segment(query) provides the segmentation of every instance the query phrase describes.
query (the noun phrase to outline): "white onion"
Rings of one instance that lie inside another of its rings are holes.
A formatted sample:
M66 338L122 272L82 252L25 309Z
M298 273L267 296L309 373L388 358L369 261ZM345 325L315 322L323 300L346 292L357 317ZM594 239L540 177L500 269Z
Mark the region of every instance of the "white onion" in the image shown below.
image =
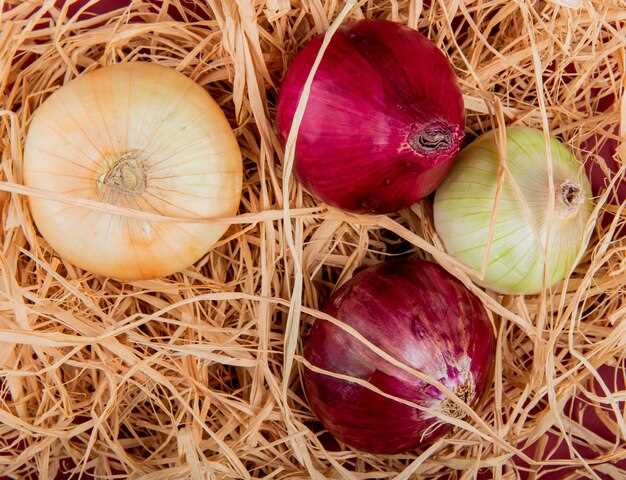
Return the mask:
M553 285L564 278L573 267L585 237L585 227L592 210L591 189L582 166L565 146L552 138L550 142L553 169L552 173L554 198L552 212L549 207L550 199L549 165L543 133L529 128L509 127L506 136L506 162L509 171L503 171L502 188L495 213L492 242L488 240L494 210L500 160L494 132L484 134L461 152L451 173L436 193L434 212L436 230L448 252L479 273L486 267L482 281L483 285L497 292L511 294L533 294ZM547 270L548 283L544 286L544 265Z

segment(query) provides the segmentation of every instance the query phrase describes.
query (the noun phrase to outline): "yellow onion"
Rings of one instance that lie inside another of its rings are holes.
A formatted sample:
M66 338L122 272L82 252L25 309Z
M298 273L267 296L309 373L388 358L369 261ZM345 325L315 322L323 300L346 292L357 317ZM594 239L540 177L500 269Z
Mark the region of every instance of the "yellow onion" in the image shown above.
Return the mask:
M585 227L592 210L591 189L582 166L565 146L555 139L550 140L552 164L552 191L550 187L550 164L543 133L530 128L510 127L506 133L506 169L501 162L494 131L487 133L462 150L451 173L436 193L434 208L435 228L449 253L476 271L484 274L482 281L483 285L497 292L509 294L532 294L554 285L565 277L575 265L576 260L585 238ZM496 194L499 183L501 190L496 204ZM544 266L548 281L544 283Z
M242 158L234 134L219 106L204 89L177 71L149 63L127 63L102 68L78 77L56 91L35 112L27 135L24 157L24 180L26 185L57 193L151 213L191 219L234 215L238 209L242 188ZM224 224L165 222L137 219L60 202L52 199L30 196L29 200L33 218L41 234L59 254L73 264L97 274L124 279L141 279L167 275L187 268L206 253L228 228Z

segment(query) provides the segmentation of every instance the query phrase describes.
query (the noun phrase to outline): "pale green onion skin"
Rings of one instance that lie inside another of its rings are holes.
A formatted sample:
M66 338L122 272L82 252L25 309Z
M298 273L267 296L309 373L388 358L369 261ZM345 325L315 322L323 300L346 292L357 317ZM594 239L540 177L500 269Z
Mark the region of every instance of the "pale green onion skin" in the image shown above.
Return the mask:
M488 261L479 283L496 292L507 294L535 294L558 283L572 270L584 241L586 226L592 211L592 198L591 189L582 165L564 145L554 139L550 140L554 202L550 213L549 161L543 132L525 127L509 127L507 131L506 160L511 175L505 174L497 207ZM500 157L493 132L488 132L461 151L450 174L437 191L434 206L435 229L449 253L481 275L486 254L495 203ZM544 281L544 265L547 271L547 281Z

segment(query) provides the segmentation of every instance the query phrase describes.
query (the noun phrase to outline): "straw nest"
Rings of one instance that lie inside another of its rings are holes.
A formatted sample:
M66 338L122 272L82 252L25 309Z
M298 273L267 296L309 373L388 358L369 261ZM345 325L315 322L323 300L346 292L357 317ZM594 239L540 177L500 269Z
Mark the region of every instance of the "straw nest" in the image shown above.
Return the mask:
M341 0L91 1L93 11L105 11L108 3L127 6L98 16L57 7L64 2L0 0L0 191L0 377L0 474L10 478L51 479L64 470L107 478L181 479L188 478L452 478L536 478L526 472L560 472L563 478L626 478L625 362L626 340L626 249L618 231L626 216L615 193L624 168L608 176L614 183L597 199L589 246L573 276L560 287L535 297L502 297L476 288L467 272L443 253L433 228L429 201L391 216L350 216L318 204L295 182L273 127L277 87L295 52L313 35L325 32L334 20L366 17L394 19L420 29L449 55L464 91L469 135L515 123L541 128L563 139L582 160L592 158L585 140L592 135L617 140L626 130L626 104L623 99L626 3L614 1L575 1L487 0L448 1L362 0L347 13ZM20 187L24 138L34 109L56 88L85 71L130 60L156 62L181 71L207 89L220 102L234 128L245 157L244 199L223 241L191 269L168 278L130 283L96 277L62 261L38 234L27 210L26 191ZM372 456L329 442L307 406L301 383L301 338L332 289L359 268L409 251L433 258L482 296L498 333L496 371L490 392L471 418L427 450L389 456Z

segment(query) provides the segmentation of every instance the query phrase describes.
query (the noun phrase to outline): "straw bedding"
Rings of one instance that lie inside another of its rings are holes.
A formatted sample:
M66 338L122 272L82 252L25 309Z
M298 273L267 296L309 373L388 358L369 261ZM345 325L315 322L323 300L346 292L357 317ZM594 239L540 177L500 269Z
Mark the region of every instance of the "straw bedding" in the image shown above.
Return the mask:
M623 98L626 3L619 1L401 0L357 2L350 10L337 0L245 0L90 2L99 17L76 9L72 2L0 0L0 301L0 477L52 479L62 470L100 478L184 479L226 478L399 478L456 479L485 478L626 478L626 287L626 245L619 235L626 216L617 194L626 152L617 149L617 171L607 175L614 183L597 198L589 245L572 277L553 291L530 297L502 297L476 288L472 275L444 254L432 225L430 200L390 216L350 216L315 202L292 177L292 154L285 157L273 124L277 88L292 56L312 35L325 32L335 20L365 17L394 19L420 29L447 53L457 72L465 97L468 135L515 123L543 129L565 141L581 160L594 159L587 140L592 135L615 140L626 133L626 104ZM219 101L232 124L245 157L244 197L223 241L192 268L168 278L128 283L93 276L62 261L38 234L27 210L26 195L51 193L30 191L21 186L22 149L31 114L52 91L81 73L102 65L134 60L156 62L181 71L207 89ZM301 338L334 287L350 278L356 268L411 252L435 259L481 296L499 333L495 374L488 397L451 435L424 450L389 456L369 455L332 442L311 414L302 389ZM128 6L107 13L107 3Z

